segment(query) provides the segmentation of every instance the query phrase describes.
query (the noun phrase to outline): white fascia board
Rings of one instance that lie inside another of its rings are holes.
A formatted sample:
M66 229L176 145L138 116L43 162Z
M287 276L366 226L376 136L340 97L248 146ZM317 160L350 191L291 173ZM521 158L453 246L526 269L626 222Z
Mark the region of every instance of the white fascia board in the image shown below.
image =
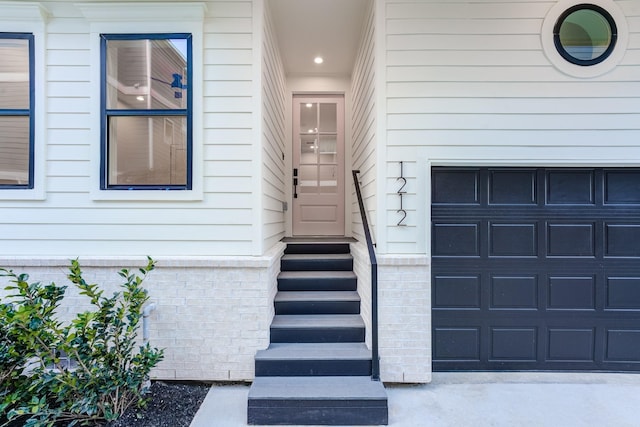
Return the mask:
M75 5L85 18L92 22L129 22L152 21L158 20L165 21L202 21L207 11L207 4L198 2L158 3L118 2L120 3L76 3Z
M21 3L15 2L0 2L0 9L2 12L1 20L4 21L39 21L46 22L49 17L49 13L47 9L38 2L19 2Z

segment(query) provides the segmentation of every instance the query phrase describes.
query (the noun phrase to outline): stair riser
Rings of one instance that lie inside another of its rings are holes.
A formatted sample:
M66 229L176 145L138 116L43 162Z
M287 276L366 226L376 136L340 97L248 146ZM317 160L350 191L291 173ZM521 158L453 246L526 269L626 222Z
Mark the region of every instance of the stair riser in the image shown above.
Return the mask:
M255 375L258 376L371 376L371 360L288 360L256 360L255 365Z
M278 290L283 291L353 291L357 290L357 279L325 278L316 278L312 279L278 279Z
M348 301L346 302L338 301L316 302L308 301L299 301L295 302L275 302L275 310L276 314L285 315L310 314L360 314L360 305L359 301Z
M365 338L365 332L364 328L277 328L271 328L271 342L276 343L302 343L357 342L363 342Z
M303 244L288 244L285 250L284 254L345 254L350 253L350 248L349 244L343 243L338 243L332 244L328 243L322 244Z
M302 400L296 401L262 401L256 402L249 399L248 408L248 423L252 425L382 425L388 424L388 410L385 402L373 401L309 401Z
M335 260L331 259L320 259L303 259L281 260L281 271L353 271L353 259L339 259Z

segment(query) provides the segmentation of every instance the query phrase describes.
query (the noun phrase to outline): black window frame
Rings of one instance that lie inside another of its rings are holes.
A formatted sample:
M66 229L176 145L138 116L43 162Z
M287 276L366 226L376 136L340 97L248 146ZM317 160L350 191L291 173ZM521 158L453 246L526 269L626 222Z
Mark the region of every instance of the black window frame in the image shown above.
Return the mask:
M193 38L191 33L129 33L125 34L100 34L100 99L101 128L100 190L192 190L193 186L193 56L192 42ZM186 108L182 109L107 109L107 44L109 40L167 40L169 39L186 39L187 51L187 65L186 78L187 84L185 88L187 99ZM171 116L186 118L186 184L176 185L160 185L154 184L150 185L136 184L131 185L109 184L109 117L161 117Z
M9 117L14 116L25 117L29 117L29 143L28 154L29 158L28 165L28 182L25 184L0 184L0 190L15 189L25 189L29 190L34 188L34 181L35 169L34 165L35 149L35 75L35 36L31 33L0 32L0 39L28 40L29 71L28 69L29 78L29 105L27 109L20 109L0 108L0 116Z
M612 16L607 10L600 6L588 3L582 3L573 6L564 11L559 17L553 29L553 38L556 49L561 56L570 63L585 67L595 65L603 62L609 57L616 47L618 35L618 31L616 23ZM560 40L560 28L568 16L580 10L590 10L598 13L606 20L610 27L611 31L611 41L605 52L596 58L588 60L583 60L575 57L566 51Z

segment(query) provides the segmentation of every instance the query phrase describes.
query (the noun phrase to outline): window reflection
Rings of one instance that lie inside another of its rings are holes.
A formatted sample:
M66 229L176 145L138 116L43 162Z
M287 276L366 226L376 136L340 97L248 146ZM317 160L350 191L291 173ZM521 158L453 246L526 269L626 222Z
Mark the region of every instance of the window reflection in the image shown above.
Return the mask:
M29 41L24 39L7 39L0 38L0 109L28 109L30 104L29 89Z
M559 53L569 62L585 66L598 64L606 59L610 54L615 46L617 31L613 18L603 9L594 5L585 4L575 6L567 10L559 19L554 29L554 39Z
M124 117L111 117L109 130L110 170L110 183L114 185L142 184L149 185L186 185L186 120L182 117Z
M28 34L0 33L0 188L33 188L33 162L32 153L33 139L31 133L33 118L31 92L33 85L31 79L33 66L30 62L33 52L33 35Z
M103 188L122 186L129 188L155 186L163 189L174 186L178 189L188 188L190 184L188 165L190 130L191 123L189 95L190 35L175 35L171 37L148 35L103 35L105 82L103 82L106 97L103 106L107 124L104 153L107 157Z
M188 83L186 79L187 58L185 39L168 39L148 40L109 40L107 44L107 72L108 76L107 99L107 109L180 109L185 108L187 100L187 93L184 89Z
M338 188L337 175L337 103L310 103L300 102L300 137L299 188L301 193L308 193L319 194L336 193Z
M0 184L19 185L29 183L29 116L0 116Z

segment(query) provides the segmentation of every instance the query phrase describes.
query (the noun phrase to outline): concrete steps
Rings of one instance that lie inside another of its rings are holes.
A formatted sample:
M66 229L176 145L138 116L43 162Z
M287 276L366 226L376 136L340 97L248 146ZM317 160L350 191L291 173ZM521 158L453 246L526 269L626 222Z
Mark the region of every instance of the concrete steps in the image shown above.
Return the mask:
M388 418L387 397L382 383L371 380L372 355L365 345L365 325L360 313L360 298L357 292L357 278L353 271L353 262L348 243L328 242L319 243L306 242L288 245L281 260L281 272L278 278L278 292L274 301L275 315L270 328L271 343L268 349L257 352L255 359L255 380L250 390L248 402L248 424L279 425L386 425Z
M354 376L320 377L256 377L249 393L248 424L290 425L379 425L388 423L387 395L382 383L371 381L370 377Z

